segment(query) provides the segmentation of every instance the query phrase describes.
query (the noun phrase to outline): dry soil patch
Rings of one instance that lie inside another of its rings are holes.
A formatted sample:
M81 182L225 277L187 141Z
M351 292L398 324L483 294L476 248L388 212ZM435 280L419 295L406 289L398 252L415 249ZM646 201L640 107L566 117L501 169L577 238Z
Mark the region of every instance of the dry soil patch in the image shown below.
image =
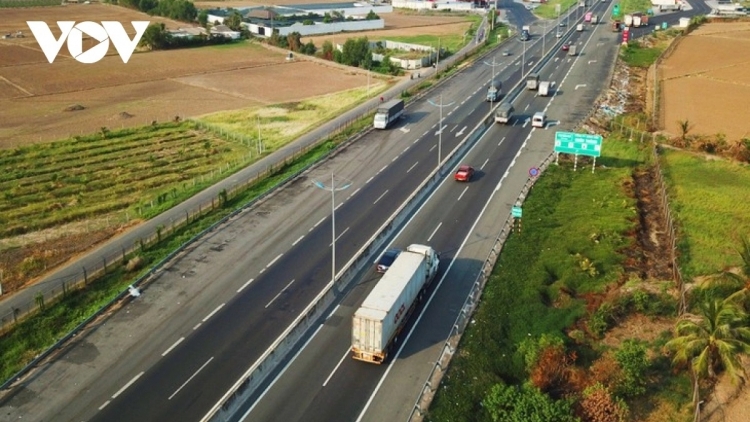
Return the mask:
M666 131L675 135L680 133L678 121L688 120L693 127L691 134L712 135L722 133L726 135L728 141L735 141L750 136L750 130L745 122L750 121L750 108L747 101L750 95L750 23L711 23L703 26L682 39L671 55L663 61L659 68L662 84L661 105L661 125Z

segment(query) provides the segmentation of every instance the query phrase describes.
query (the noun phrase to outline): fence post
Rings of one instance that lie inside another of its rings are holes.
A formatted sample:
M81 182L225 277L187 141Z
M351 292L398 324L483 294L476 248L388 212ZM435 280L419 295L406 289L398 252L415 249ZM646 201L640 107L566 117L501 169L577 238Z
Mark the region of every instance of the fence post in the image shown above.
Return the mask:
M83 266L82 266L84 277L84 284L86 284L88 283L87 274L86 268Z

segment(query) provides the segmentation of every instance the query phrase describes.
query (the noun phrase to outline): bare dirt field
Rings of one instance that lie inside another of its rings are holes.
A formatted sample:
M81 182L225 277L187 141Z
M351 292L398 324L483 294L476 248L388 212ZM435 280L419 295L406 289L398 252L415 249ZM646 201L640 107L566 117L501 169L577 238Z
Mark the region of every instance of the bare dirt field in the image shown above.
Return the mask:
M370 39L382 38L389 36L410 36L429 35L438 36L450 34L464 34L470 27L472 22L468 18L460 16L442 16L407 14L396 12L382 16L385 22L385 29L381 30L342 33L309 37L303 37L302 42L312 41L316 46L320 46L326 39L342 45L347 39L366 36Z
M114 51L100 62L93 64L82 64L70 59L64 46L53 64L48 63L24 21L30 19L52 22L58 20L118 20L122 21L137 20L164 21L168 27L185 26L179 23L159 19L127 9L104 5L72 5L63 7L4 10L0 22L0 31L4 33L22 30L27 37L0 41L0 148L14 147L24 143L49 141L78 134L97 132L101 127L116 128L138 126L158 121L262 104L296 101L310 97L366 85L367 78L337 67L305 62L287 62L283 53L270 51L253 43L168 51L136 52L125 65ZM300 75L314 75L315 80L323 83L288 83L299 79ZM73 106L82 106L76 111L67 110ZM273 80L286 82L277 84Z
M714 135L723 133L728 141L736 141L750 136L750 128L747 124L750 119L750 109L747 105L750 97L750 22L737 23L710 23L702 26L681 40L671 55L664 60L658 69L662 84L660 125L668 132L674 135L681 134L678 122L687 120L692 127L691 135Z

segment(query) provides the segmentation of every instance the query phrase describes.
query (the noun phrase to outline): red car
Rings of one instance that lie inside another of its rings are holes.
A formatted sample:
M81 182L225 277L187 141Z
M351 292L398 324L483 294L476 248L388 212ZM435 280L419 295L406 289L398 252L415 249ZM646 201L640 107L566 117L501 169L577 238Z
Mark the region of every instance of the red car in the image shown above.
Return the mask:
M474 171L473 167L466 165L461 165L458 169L454 176L456 181L462 181L466 182L470 181L474 174Z
M570 46L567 43L562 46L562 51L568 51Z

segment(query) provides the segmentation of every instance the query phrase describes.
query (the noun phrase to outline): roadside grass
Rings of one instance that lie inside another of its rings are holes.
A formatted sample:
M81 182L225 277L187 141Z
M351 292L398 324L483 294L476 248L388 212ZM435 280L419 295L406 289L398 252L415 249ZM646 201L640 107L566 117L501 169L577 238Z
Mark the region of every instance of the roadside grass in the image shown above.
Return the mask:
M635 200L624 186L629 183L634 166L644 163L647 152L639 150L639 144L606 139L603 145L603 156L596 162L602 166L593 175L588 167L573 173L571 162L563 162L559 167L551 165L536 184L523 205L522 231L513 233L507 240L484 291L481 302L463 336L458 350L430 408L428 421L460 420L465 421L488 421L492 419L479 404L492 386L501 381L511 384L523 383L527 378L523 357L517 350L523 339L549 334L565 338L564 330L571 327L586 312L585 303L579 296L587 292L599 292L621 277L623 257L619 252L632 243L624 234L636 225ZM568 290L563 296L561 288Z
M623 15L633 13L639 12L646 13L648 9L655 9L650 0L619 0L621 17L621 21Z
M647 68L653 64L664 51L665 47L642 47L636 42L629 42L627 46L621 48L621 52L620 57L627 65L642 68Z
M557 19L558 15L556 9L556 5L561 5L561 15L564 14L567 9L580 2L580 0L549 0L548 2L541 4L537 7L532 10L533 13L538 16L545 19ZM596 0L585 0L589 2Z
M679 261L686 277L690 277L713 274L728 267L741 265L741 259L737 251L741 244L740 236L750 234L750 166L725 160L709 160L698 154L665 149L661 155L664 173L670 196L670 205L680 228L678 237L680 256Z
M271 153L286 145L306 132L360 103L386 90L392 84L377 78L373 78L368 94L368 87L360 87L331 94L308 99L298 102L279 104L269 106L219 112L197 117L196 121L209 125L214 131L219 130L247 138L254 146L260 135L265 153Z
M271 189L290 176L308 166L328 153L337 145L370 124L370 117L362 119L343 132L305 154L273 175L257 183L226 202L223 207L219 207L178 230L172 235L164 237L161 241L139 252L136 256L142 261L145 268L137 272L127 273L123 266L118 266L102 278L96 280L84 289L67 293L61 300L45 306L44 310L20 322L0 338L0 379L6 380L21 369L42 352L47 349L113 299L153 266L190 239L250 201Z
M0 0L0 8L28 7L58 6L60 5L60 0Z
M0 168L7 169L0 173L0 188L3 200L0 204L0 239L57 226L75 221L124 212L129 209L133 217L150 217L148 210L157 205L173 204L188 198L219 178L219 168L238 169L249 160L252 149L248 146L228 141L196 129L189 123L165 123L141 128L110 131L43 144L36 144L0 150Z

